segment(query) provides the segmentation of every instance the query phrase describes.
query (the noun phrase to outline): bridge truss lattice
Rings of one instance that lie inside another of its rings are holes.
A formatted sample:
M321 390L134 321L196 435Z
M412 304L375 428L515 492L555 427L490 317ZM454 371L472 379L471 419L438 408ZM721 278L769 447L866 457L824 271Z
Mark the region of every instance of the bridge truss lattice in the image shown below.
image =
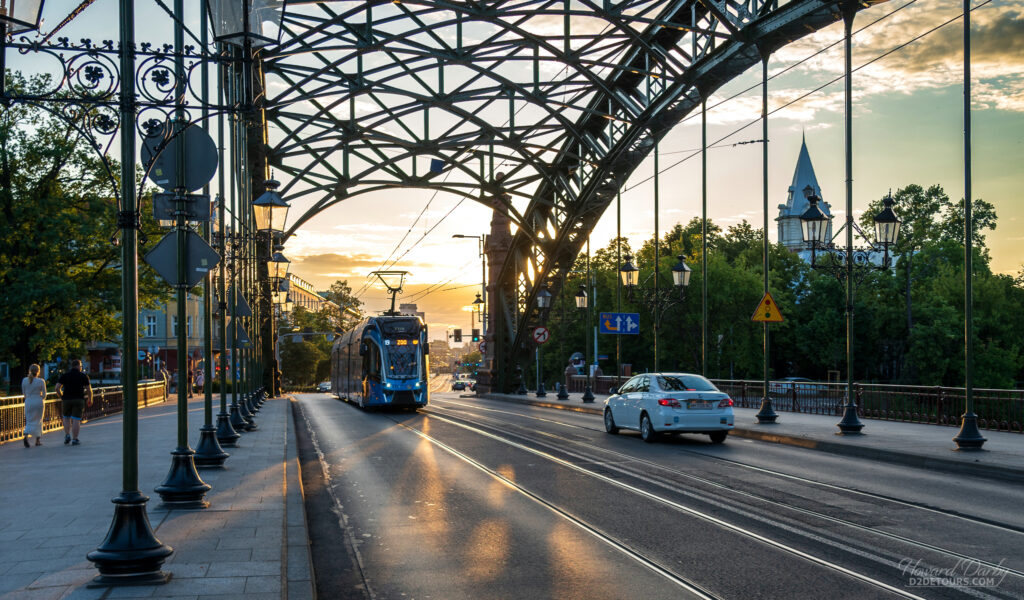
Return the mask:
M311 208L292 223L289 235L318 213L356 195L398 187L428 188L468 198L507 214L516 227L499 279L491 282L491 310L495 320L493 348L501 387L508 386L508 373L523 351L529 329L546 318L535 306L535 294L545 283L555 294L594 226L631 174L667 132L713 92L785 44L842 19L844 11L857 11L880 0L852 3L839 0L670 0L601 1L561 0L485 1L379 1L290 4L282 46L261 56L265 84L264 117L269 133L265 150L269 164L289 176L285 194L313 202Z

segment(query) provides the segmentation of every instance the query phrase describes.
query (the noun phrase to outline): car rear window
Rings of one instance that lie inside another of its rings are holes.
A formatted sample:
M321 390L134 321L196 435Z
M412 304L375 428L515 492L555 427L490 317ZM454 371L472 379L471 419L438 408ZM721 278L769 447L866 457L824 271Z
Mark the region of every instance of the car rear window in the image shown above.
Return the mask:
M658 384L661 389L667 391L718 391L711 382L702 377L694 375L681 375L677 376L662 376L658 377Z

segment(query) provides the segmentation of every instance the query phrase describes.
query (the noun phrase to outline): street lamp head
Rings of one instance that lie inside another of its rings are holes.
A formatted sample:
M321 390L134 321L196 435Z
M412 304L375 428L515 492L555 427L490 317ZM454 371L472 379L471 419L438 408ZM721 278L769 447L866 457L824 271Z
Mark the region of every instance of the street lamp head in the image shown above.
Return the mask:
M893 210L894 200L890 193L887 197L883 199L883 208L874 219L876 232L876 241L883 244L886 247L896 242L901 224L902 223Z
M476 295L475 299L472 304L476 306L484 304L484 302L482 298L480 293L478 292Z
M826 244L828 235L828 225L829 219L818 205L820 198L815 195L810 185L803 189L809 203L809 207L800 217L804 242L811 243Z
M537 306L542 309L549 308L551 304L551 300L552 296L545 284L538 292L536 298Z
M678 263L672 267L672 272L673 282L676 287L681 289L688 286L692 270L683 260L683 254L677 255Z
M275 191L280 184L276 181L271 179L264 182L267 189L260 197L254 200L252 204L256 227L260 231L283 232L289 207L288 203Z
M276 290L273 294L273 303L279 305L285 304L287 302L290 289L290 283L288 279L282 279L278 282Z
M0 0L0 33L6 26L6 33L15 34L38 29L40 24L44 0Z
M258 48L279 43L282 31L281 25L285 10L285 0L205 0L216 41L229 43L245 47L247 40L252 48Z
M625 263L619 268L622 283L626 288L631 288L636 285L636 274L638 270L636 266L633 265L632 261L633 257L627 254L625 257Z
M577 309L586 309L588 305L588 297L586 287L585 285L581 284L578 291L575 295L575 301Z
M286 279L288 275L288 271L290 266L290 261L279 251L284 249L279 245L274 248L275 250L271 258L268 262L268 276L273 279Z

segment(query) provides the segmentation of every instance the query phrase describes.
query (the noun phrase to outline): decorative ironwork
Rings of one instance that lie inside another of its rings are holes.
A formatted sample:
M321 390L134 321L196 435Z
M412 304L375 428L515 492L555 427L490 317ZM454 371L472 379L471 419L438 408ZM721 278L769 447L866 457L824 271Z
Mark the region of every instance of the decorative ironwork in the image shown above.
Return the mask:
M503 358L504 369L519 362L529 329L541 322L534 295L546 283L554 294L595 224L623 184L666 132L724 83L756 64L766 53L840 20L842 0L748 1L721 3L704 0L640 0L627 4L543 1L517 5L433 2L397 3L378 1L352 4L322 3L293 5L285 17L282 46L263 56L262 68L267 77L266 120L279 132L267 154L270 164L291 177L281 194L313 202L292 224L288 236L318 213L352 196L397 187L418 187L448 192L505 212L518 228L495 288L496 343L514 354Z

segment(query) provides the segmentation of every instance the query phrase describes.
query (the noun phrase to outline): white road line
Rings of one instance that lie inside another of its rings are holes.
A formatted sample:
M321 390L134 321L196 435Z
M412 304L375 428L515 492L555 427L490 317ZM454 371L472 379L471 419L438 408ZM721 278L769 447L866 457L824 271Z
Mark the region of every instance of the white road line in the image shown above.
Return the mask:
M431 415L439 420L473 432L549 460L565 467L593 477L607 483L663 504L690 515L756 540L809 561L834 570L908 599L925 600L921 597L834 563L771 539L739 526L711 516L663 497L589 470L544 452L511 441L474 427L437 415ZM420 435L426 435L402 424Z

